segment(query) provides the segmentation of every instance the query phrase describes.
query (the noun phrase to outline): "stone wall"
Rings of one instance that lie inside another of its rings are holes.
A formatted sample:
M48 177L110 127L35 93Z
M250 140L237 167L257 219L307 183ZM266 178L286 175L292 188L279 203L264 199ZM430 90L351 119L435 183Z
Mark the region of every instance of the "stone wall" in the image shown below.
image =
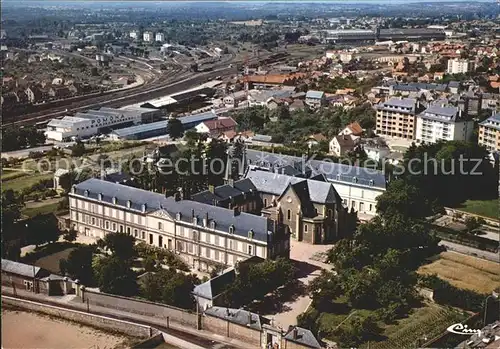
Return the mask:
M116 331L130 336L143 338L151 336L155 330L150 327L116 319L106 317L82 312L58 307L26 300L6 296L2 296L2 303L15 306L29 310L39 312L91 326L113 331Z
M189 311L162 304L113 295L85 290L82 296L82 302L87 302L91 305L96 305L108 308L120 310L141 315L152 316L161 319L168 319L170 321L189 326L193 328L197 328L197 318L196 314Z
M248 343L257 348L261 346L261 331L245 326L240 325L212 316L204 315L202 318L202 328L207 331L219 334L229 338L237 338L242 341Z

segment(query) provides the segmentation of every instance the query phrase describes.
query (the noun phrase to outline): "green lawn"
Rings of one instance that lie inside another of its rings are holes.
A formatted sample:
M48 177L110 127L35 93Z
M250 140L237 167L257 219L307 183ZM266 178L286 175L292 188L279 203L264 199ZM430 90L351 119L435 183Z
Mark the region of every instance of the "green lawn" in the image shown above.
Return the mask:
M50 203L46 205L42 205L35 207L25 207L22 211L21 213L25 216L29 218L36 216L38 214L44 214L56 212L59 202L53 202L55 203Z
M6 168L5 167L2 171L1 180L4 182L10 180L11 180L29 175L31 173L27 172L19 171Z
M12 179L8 181L2 181L2 192L9 189L13 189L15 191L19 191L25 188L28 188L41 180L48 179L52 179L54 174L35 174L28 176Z
M463 211L491 218L498 220L499 218L499 199L494 199L492 200L468 200L464 203L457 207L456 208Z

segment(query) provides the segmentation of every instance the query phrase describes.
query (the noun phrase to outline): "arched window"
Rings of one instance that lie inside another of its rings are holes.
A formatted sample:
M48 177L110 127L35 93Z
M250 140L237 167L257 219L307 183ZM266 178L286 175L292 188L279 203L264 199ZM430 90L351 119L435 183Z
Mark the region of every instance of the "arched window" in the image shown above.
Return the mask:
M291 210L287 210L287 219L290 220L291 218Z

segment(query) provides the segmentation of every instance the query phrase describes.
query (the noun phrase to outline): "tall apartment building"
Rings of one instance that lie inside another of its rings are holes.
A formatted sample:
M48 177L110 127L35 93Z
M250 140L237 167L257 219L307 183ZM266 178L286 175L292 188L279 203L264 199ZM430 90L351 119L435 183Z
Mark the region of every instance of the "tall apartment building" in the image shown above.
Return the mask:
M447 73L450 74L463 74L474 71L475 67L475 65L474 61L469 60L465 59L461 59L455 58L457 59L452 59L448 60L447 67Z
M423 112L417 115L416 137L417 141L425 143L435 143L439 141L446 141L459 140L466 141L471 138L474 126L474 122L470 120L466 112L463 112L459 107L451 106L447 106L443 104L435 104L430 106Z
M151 245L168 249L177 253L192 267L205 271L215 264L233 266L238 262L253 256L273 259L279 256L289 257L289 236L284 225L262 216L241 212L238 207L228 209L188 200L182 200L179 196L166 198L164 195L97 179L90 179L72 187L69 197L71 226L81 234L102 238L107 234L113 232L127 233Z
M397 137L407 139L415 139L416 119L416 115L421 109L419 101L412 98L407 98L393 97L388 100L377 105L376 108L376 133L380 135L384 135L392 137Z
M153 37L154 37L152 32L147 31L143 33L143 41L147 42L151 42L153 41Z
M163 33L159 32L160 33L156 33L155 37L155 41L160 42L166 41L165 40L165 35Z
M496 113L489 118L479 124L479 131L478 144L485 146L490 152L500 151L500 113Z

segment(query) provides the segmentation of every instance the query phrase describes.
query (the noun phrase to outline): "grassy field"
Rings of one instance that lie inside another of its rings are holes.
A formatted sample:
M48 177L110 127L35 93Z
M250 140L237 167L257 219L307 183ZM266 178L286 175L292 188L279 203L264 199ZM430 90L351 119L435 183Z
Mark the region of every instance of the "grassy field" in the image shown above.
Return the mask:
M12 179L4 182L2 177L2 191L6 190L11 189L15 191L19 191L25 188L28 188L41 180L53 178L53 174L35 174L18 178Z
M453 285L460 288L472 290L482 293L489 293L500 286L500 264L488 261L471 256L462 255L451 252L444 252L440 254L440 258L429 264L422 266L417 272L421 274L436 274L441 278L448 281Z
M56 212L59 204L59 201L63 199L62 198L58 201L50 200L48 203L44 204L44 202L36 203L39 205L34 206L35 203L29 203L26 206L22 211L21 213L25 216L29 218L36 216L38 214L44 214Z
M46 269L55 274L60 274L59 263L60 259L67 259L70 253L75 248L68 248L66 249L41 258L37 260L34 264L39 267Z
M457 207L456 208L463 211L491 218L498 220L499 218L499 199L494 199L492 200L468 200L464 203Z
M24 177L29 175L31 173L27 172L21 171L4 168L3 170L2 168L2 173L1 178L2 182L8 181L11 180L18 178Z
M418 340L421 344L438 336L445 331L447 327L454 323L458 323L466 319L469 316L450 308L445 308L435 304L427 304L424 306L416 309L406 318L401 319L390 325L384 325L382 335L388 338L386 340L378 342L371 342L369 348L374 349L415 348ZM364 344L361 348L368 348L368 344ZM427 340L423 340L424 336Z

